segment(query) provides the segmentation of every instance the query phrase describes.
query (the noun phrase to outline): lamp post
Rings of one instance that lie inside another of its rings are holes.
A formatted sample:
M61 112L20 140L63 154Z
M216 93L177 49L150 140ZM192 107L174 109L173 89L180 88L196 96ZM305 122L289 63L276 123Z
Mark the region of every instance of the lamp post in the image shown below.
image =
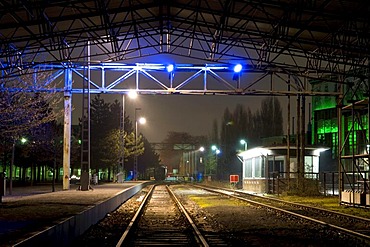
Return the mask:
M123 179L125 179L124 170L124 162L125 156L124 158L125 140L125 103L125 94L123 94L122 97L122 122L121 126L122 130L122 141L123 151L121 159L121 171L123 174ZM130 99L136 99L138 94L137 94L136 90L130 90L127 94Z
M13 171L15 155L15 149L16 139L13 140L12 148L12 152L10 168L9 175L9 195L12 195L12 187L13 175ZM27 141L27 139L23 137L20 140L22 144L26 143Z
M186 161L185 170L185 176L188 177L189 177L190 169L190 161L188 160ZM188 156L187 158L189 158L189 153L188 153L187 157Z
M212 145L211 148L215 153L216 167L216 172L217 174L218 160L218 153L219 155L221 151L218 149L216 145Z
M12 186L13 174L12 170L13 170L15 154L15 140L13 140L12 148L12 152L10 168L9 175L9 195L12 195Z
M145 124L146 120L146 119L142 117L138 119L137 118L137 111L142 109L140 108L135 108L135 146L134 163L134 180L137 181L137 175L138 169L137 171L138 163L138 157L137 153L138 143L138 123L143 124Z
M199 172L200 168L199 167L202 163L206 164L205 163L204 161L203 163L203 159L202 155L200 155L199 160L199 164L198 166L198 162L197 161L196 173L198 173L197 176L198 174L197 178L199 175L199 179L203 178L202 177L200 174L200 170ZM202 145L199 149L199 150L202 154L205 150L205 149ZM205 164L204 166L204 177L206 174L206 166Z

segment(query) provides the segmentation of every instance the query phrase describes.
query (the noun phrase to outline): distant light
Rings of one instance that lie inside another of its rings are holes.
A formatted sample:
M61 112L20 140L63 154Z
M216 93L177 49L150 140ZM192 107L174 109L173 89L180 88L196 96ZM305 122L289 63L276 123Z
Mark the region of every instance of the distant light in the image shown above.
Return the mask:
M218 149L217 148L216 153L217 155L221 153L222 152Z
M140 120L138 120L140 124L145 124L146 122L146 118L142 117L140 118L138 119Z
M128 93L129 98L134 99L136 99L138 95L136 90L130 90Z
M234 66L234 72L237 73L241 72L242 68L243 68L241 64L238 64Z
M169 64L169 66L168 64L166 68L167 72L171 73L169 72L172 72L174 69L174 65L173 64Z
M199 148L199 150L200 152L204 152L205 150L205 148L203 146Z
M22 137L20 141L21 141L22 145L23 144L27 142L27 139L23 137Z
M242 145L246 144L246 142L243 138L241 141L240 139L240 144L242 144Z
M217 150L217 149L216 145L212 145L211 148L213 151Z

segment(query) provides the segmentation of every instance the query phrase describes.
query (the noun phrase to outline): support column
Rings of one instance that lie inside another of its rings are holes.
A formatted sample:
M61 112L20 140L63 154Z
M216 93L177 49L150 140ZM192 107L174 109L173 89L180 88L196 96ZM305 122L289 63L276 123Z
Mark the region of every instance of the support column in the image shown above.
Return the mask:
M297 129L296 132L296 155L297 163L296 167L297 171L297 188L301 190L302 180L301 161L301 151L300 153L301 147L301 103L301 99L299 94L297 97L296 115L297 113L296 120Z
M287 113L288 111L287 120L288 118L287 125L287 151L286 164L286 168L287 188L289 192L290 190L290 169L291 171L290 164L290 131L291 123L290 125L291 113L291 103L290 94L288 94L288 98ZM288 83L288 92L290 92L290 76L289 74Z
M344 104L343 84L339 84L338 92L340 92L339 96L337 98L337 115L338 135L337 151L338 167L338 185L339 201L342 202L342 191L344 190L342 172L343 172L342 159L342 154L345 155L342 153L343 149L343 139L342 118L342 108Z
M71 140L71 124L72 118L71 120L72 102L71 94L72 78L72 71L69 69L65 69L65 78L64 101L64 126L63 149L63 190L70 190L70 160Z

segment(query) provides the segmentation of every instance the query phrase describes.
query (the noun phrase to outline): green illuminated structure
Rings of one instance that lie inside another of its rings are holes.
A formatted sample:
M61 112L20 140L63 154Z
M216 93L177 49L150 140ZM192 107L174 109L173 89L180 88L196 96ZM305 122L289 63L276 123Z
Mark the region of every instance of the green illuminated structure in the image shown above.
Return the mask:
M338 164L339 180L338 186L342 203L352 205L370 206L369 179L369 98L368 100L369 90L368 79L364 76L357 75L345 78L344 83L310 81L313 91L327 92L329 96L320 96L315 95L312 99L313 126L312 135L312 144L319 145L324 145L331 148L332 160L333 164ZM335 81L335 78L328 78L328 81ZM331 92L334 96L330 96Z
M338 159L338 135L339 131L338 112L338 107L348 106L342 110L341 122L343 131L342 138L344 138L347 132L351 136L348 139L350 145L346 147L347 151L346 154L351 154L353 145L363 145L362 143L368 139L368 115L366 107L360 111L360 107L356 106L356 118L351 117L353 112L348 107L354 102L360 102L367 99L363 96L367 94L364 87L357 87L356 91L352 90L356 83L356 79L348 77L347 82L353 80L353 84L351 83L344 85L344 96L341 104L336 96L313 96L312 100L313 122L313 127L312 136L313 144L324 144L330 147L332 151L332 159ZM338 93L340 89L337 84L329 82L321 82L311 81L313 91L328 92ZM364 131L366 138L360 138L363 134ZM366 84L367 80L361 82L361 84Z

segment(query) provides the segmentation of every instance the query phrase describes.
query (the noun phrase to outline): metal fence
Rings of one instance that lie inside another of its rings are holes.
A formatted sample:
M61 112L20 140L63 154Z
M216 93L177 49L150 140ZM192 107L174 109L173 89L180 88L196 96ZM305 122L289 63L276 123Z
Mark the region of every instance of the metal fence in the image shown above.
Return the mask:
M334 196L339 195L339 172L331 172L309 173L299 174L295 172L291 172L289 175L290 177L288 179L288 173L284 172L274 172L269 174L269 192L273 194L280 194L292 188L297 188L299 182L302 189L309 193L312 192L312 193L317 192L323 195L328 196ZM297 178L301 175L301 179Z

